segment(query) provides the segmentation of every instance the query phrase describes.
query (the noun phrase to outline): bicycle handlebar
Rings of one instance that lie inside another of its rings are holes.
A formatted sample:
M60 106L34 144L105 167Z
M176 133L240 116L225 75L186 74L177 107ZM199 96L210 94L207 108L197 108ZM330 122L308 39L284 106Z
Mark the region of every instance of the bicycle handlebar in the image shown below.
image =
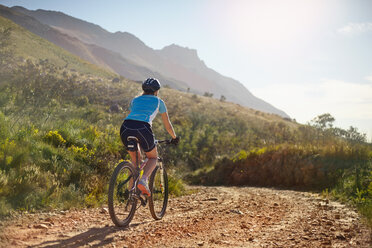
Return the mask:
M155 140L155 144L157 145L158 144L164 143L168 145L171 144L171 140Z

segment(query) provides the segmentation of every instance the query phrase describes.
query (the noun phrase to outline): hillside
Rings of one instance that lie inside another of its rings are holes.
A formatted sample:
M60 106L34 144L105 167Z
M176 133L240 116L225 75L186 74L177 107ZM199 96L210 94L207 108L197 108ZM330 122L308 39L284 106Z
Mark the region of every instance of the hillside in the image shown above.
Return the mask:
M75 70L79 71L83 73L88 73L99 76L113 76L116 75L106 70L104 70L74 55L65 52L65 50L56 46L53 44L31 33L16 25L7 19L0 16L1 27L7 27L11 28L12 32L12 42L10 42L11 49L16 57L21 57L25 59L31 58L37 60L46 60L53 64L57 66ZM0 7L0 13L2 13L2 9Z
M30 16L64 34L77 39L87 44L92 44L119 54L127 63L125 64L115 63L115 66L110 66L111 69L125 77L135 80L142 80L149 75L145 73L151 72L161 79L166 84L177 89L181 89L185 90L189 88L192 93L203 94L206 92L213 93L215 98L219 99L223 95L229 101L237 103L251 108L270 113L274 113L287 118L289 116L282 111L277 109L268 103L252 95L240 82L222 75L207 67L200 59L197 55L196 51L176 46L170 46L160 50L155 50L149 47L132 34L125 32L121 32L111 33L94 24L83 21L60 12L40 10L33 11L20 7L13 7L12 10ZM109 61L110 53L106 54L95 54L103 61ZM127 65L134 70L122 69L122 65ZM55 42L46 36L41 36L53 42ZM59 43L55 43L62 47L66 45ZM75 50L68 50L78 55ZM89 61L96 63L98 59ZM148 68L145 72L143 68Z

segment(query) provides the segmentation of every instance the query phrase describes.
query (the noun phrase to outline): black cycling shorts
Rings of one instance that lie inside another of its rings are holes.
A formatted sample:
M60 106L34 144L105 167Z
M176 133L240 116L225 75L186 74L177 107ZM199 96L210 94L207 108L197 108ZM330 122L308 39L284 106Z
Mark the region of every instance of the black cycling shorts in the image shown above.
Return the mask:
M125 120L122 125L120 131L120 133L121 139L123 143L127 148L128 142L127 137L132 136L136 137L139 141L139 143L142 148L145 152L150 152L155 146L155 141L153 132L149 123L140 121L132 120Z

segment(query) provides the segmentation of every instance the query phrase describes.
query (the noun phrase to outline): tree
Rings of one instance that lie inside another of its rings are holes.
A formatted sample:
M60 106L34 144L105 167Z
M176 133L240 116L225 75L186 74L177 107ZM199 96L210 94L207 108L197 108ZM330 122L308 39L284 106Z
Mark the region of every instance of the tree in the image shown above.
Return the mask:
M351 142L356 143L361 143L366 142L367 138L366 139L366 134L360 133L359 133L357 128L355 127L350 126L348 130L346 130L346 139Z
M333 123L335 120L335 118L328 113L326 113L321 115L320 115L314 118L311 122L314 123L314 126L322 130L323 131L327 128L331 128L333 127Z
M205 92L203 96L208 97L213 97L213 93Z
M220 100L222 102L224 102L226 99L227 98L223 95L221 95Z
M333 134L333 129L334 131L333 124L334 120L335 122L335 118L328 113L326 113L316 117L310 122L314 124L312 126L316 128L317 130L316 140L319 141L321 137L322 139L323 146L326 143Z

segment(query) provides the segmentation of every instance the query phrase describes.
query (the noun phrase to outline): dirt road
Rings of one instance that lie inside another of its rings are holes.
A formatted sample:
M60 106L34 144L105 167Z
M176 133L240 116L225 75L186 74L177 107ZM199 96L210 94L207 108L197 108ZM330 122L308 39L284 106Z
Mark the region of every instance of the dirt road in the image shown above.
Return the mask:
M197 193L170 200L167 213L163 220L157 221L153 220L147 208L140 208L130 226L124 229L114 227L106 209L92 209L29 215L2 224L0 236L0 247L136 247L318 247L371 247L371 232L361 222L360 217L353 211L338 203L325 200L314 194L291 191L247 187L243 188L229 187L197 187Z

